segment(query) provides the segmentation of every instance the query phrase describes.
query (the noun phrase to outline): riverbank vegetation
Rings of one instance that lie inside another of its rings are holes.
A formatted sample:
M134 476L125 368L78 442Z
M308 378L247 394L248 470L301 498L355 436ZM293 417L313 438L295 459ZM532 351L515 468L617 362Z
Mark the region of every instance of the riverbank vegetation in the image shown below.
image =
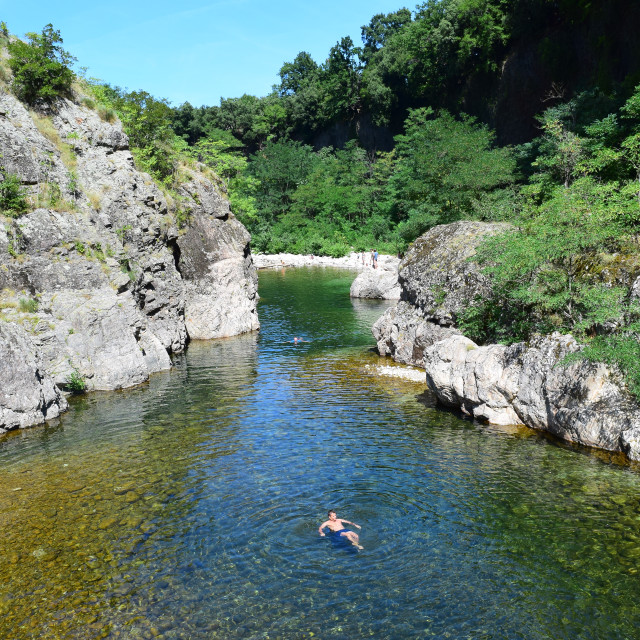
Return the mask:
M252 233L254 251L338 255L372 248L397 253L434 225L465 219L511 222L513 230L486 243L477 258L494 280L493 296L471 302L461 321L466 333L480 342L525 340L535 332L572 332L587 345L585 356L619 364L640 395L639 313L630 287L639 273L638 228L640 221L640 50L635 43L640 9L620 0L585 2L581 0L430 0L414 8L374 16L362 29L361 45L344 36L320 63L303 51L279 70L280 81L268 96L225 98L217 106L172 105L143 91L131 91L94 80L75 79L97 109L120 116L137 164L170 192L184 166L198 161L211 169L228 193L234 212ZM49 99L50 95L28 96L29 55L14 43L10 63L16 93L28 102ZM49 62L68 69L69 56L59 48L59 35L49 24L39 37L31 33L29 48L49 43ZM2 208L18 211L21 197L7 175ZM59 96L68 91L66 72Z

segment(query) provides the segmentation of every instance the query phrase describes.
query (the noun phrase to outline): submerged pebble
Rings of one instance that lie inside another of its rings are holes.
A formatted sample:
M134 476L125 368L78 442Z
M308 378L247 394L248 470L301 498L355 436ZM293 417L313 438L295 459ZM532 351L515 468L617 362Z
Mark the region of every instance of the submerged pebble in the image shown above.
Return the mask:
M382 307L351 303L342 276L326 272L327 298L307 277L270 273L271 286L263 290L262 335L192 345L170 373L154 375L143 388L72 400L72 410L60 420L64 428L33 431L31 440L1 448L0 527L4 552L0 554L0 638L136 639L243 640L249 638L435 637L545 640L551 637L608 640L636 636L640 621L636 597L640 588L639 481L637 473L555 445L528 432L491 429L437 410L423 399L423 371L419 384L363 374L381 360L369 351L371 319ZM330 506L362 525L363 552L357 553L319 537L316 528ZM285 342L294 321L315 337L301 350ZM284 308L278 299L296 286L305 303Z

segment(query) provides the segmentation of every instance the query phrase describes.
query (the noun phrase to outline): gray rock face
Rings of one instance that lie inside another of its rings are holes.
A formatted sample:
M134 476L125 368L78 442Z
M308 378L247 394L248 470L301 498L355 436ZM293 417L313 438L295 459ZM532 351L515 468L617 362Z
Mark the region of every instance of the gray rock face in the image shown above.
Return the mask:
M471 416L499 424L522 424L551 433L565 440L611 451L625 452L631 460L640 460L640 410L620 385L617 376L604 365L581 361L565 366L558 365L566 355L580 349L573 337L554 334L537 340L528 346L522 343L509 346L495 345L480 347L463 336L454 336L436 343L425 350L424 362L427 383L444 405L460 408Z
M56 319L54 323L42 323L43 331L37 326L34 341L42 354L46 368L54 377L56 384L63 387L74 370L83 377L89 390L108 390L124 388L146 381L150 372L170 368L170 359L166 349L160 349L158 343L151 343L147 350L152 352L152 362L160 361L154 364L145 360L144 344L140 337L144 323L144 319L129 291L119 295L111 288L80 291L64 291L42 294L41 303L47 314Z
M230 217L227 204L227 217L200 214L195 217L190 229L176 241L180 249L179 267L184 279L186 288L185 320L188 333L191 339L207 339L234 335L258 329L259 325L256 308L257 302L257 274L248 251L250 236L236 218Z
M399 266L399 279L402 289L401 299L420 310L425 319L444 326L454 325L457 313L477 296L486 296L490 289L488 279L480 271L476 263L468 261L476 252L477 247L486 237L500 233L510 228L508 224L500 223L466 222L462 221L435 227L415 241L410 247Z
M398 269L399 259L388 257L385 261L379 260L379 267L375 269L367 268L358 275L352 284L350 290L350 296L353 298L365 298L380 299L399 300L401 291L398 279Z
M489 284L485 276L481 274L476 264L468 260L485 237L496 234L508 229L509 225L475 222L457 222L452 224L435 227L414 242L399 265L400 301L396 308L391 308L374 324L373 331L381 355L390 355L399 362L421 366L423 350L438 340L460 333L454 327L457 314L471 300L488 292Z
M522 424L551 433L565 440L612 451L625 452L632 460L640 460L640 407L629 395L617 374L605 366L582 361L566 366L559 365L565 356L581 348L571 336L554 335L538 339L529 344L478 346L455 329L457 315L469 301L487 292L489 283L468 260L484 237L508 229L506 225L461 222L435 228L415 242L400 265L401 300L396 307L389 310L372 326L380 354L390 355L399 362L425 367L427 383L443 405L458 408L476 418L499 424ZM631 294L637 296L640 286L637 279L631 288Z
M49 117L32 116L14 97L0 93L0 173L15 173L38 208L16 219L5 218L0 225L0 311L5 319L29 330L31 348L45 375L63 388L73 371L84 377L88 389L117 389L141 383L152 373L171 367L170 354L184 350L189 338L223 337L257 329L257 279L249 248L249 234L230 212L228 201L197 167L183 169L187 179L178 191L180 209L189 212L187 228L179 233L170 204L149 176L135 169L127 138L119 124L103 122L97 113L68 100L61 100ZM20 298L34 299L37 308L18 310ZM28 415L40 423L45 412L34 409ZM26 426L30 421L23 417L17 426Z
M22 328L12 323L0 321L0 394L0 433L42 422L56 417L67 408L67 402L52 380L46 373L37 356L36 351Z
M25 107L12 96L0 91L0 146L1 162L5 172L18 175L24 185L30 186L29 192L37 194L39 186L48 183L64 184L67 170L59 160L59 152L51 141L44 137L40 132L31 116Z
M372 329L380 355L389 355L398 362L422 367L425 349L438 341L459 333L456 329L449 327L444 327L425 320L421 313L407 302L400 301L397 306L391 308L377 320Z

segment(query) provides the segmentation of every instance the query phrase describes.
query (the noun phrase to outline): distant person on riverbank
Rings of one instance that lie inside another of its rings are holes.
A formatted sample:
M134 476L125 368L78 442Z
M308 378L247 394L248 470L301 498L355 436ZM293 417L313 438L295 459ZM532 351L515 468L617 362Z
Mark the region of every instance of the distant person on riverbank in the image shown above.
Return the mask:
M377 268L378 259L379 255L377 249L375 249L373 255L373 267L374 269Z
M355 523L337 517L335 510L331 510L327 513L329 519L322 523L319 528L319 532L320 536L325 536L323 529L327 526L333 535L347 538L353 545L359 549L365 548L359 544L359 537L356 533L345 528L345 525L351 525L360 529L362 528Z

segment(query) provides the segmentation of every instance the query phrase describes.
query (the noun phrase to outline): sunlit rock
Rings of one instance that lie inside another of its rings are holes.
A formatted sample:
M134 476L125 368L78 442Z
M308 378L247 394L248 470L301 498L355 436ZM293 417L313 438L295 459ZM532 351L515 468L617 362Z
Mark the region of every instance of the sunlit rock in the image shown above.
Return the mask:
M551 433L565 440L608 450L625 452L633 460L640 460L640 409L621 385L618 374L604 365L581 360L571 363L564 363L565 357L581 349L571 336L553 334L525 344L479 346L464 336L458 335L438 342L425 350L424 363L428 385L444 405L461 409L475 418L498 424L522 424Z

